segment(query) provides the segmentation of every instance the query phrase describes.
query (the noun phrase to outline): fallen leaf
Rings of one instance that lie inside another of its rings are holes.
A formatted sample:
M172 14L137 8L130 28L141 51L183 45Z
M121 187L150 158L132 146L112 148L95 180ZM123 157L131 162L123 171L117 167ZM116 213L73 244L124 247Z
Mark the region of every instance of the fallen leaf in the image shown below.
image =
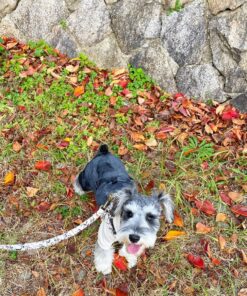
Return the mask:
M227 219L227 215L223 213L217 213L216 218L216 222L223 222Z
M81 288L79 289L74 292L73 293L71 296L84 296L85 295L83 290Z
M182 218L177 211L174 211L174 219L173 224L177 226L182 227L184 226L184 223Z
M4 185L6 186L13 185L15 181L15 176L14 172L11 171L7 173L4 178Z
M186 235L186 232L185 231L171 230L164 236L165 241L166 240L171 240L176 238L180 236Z
M90 147L92 145L93 141L93 137L91 136L89 136L87 140L87 146Z
M219 266L221 263L222 262L218 259L214 257L213 258L212 256L211 261L215 266Z
M44 288L40 288L37 292L37 294L35 295L40 296L46 296L46 293Z
M136 142L140 142L145 140L145 138L142 133L134 132L130 132L130 136L133 141Z
M121 145L118 149L118 155L122 156L128 153L128 148L124 147L126 146Z
M158 144L156 140L154 139L156 138L151 138L146 141L145 142L146 146L151 147L156 147Z
M219 235L218 240L220 248L220 250L223 250L225 248L226 242L226 241L223 236Z
M49 171L51 167L51 163L48 161L37 161L35 164L35 168L39 170L45 171Z
M30 197L32 197L36 195L36 193L40 190L38 188L28 187L26 188L27 192L27 196Z
M153 180L150 180L148 184L146 186L144 190L145 192L150 193L152 189L153 189L155 184Z
M239 117L239 113L237 112L235 108L229 108L228 110L223 112L221 115L222 119L228 121L226 120L231 120L235 118L238 118Z
M221 104L216 108L215 112L217 112L215 113L221 115L225 108L225 105Z
M222 201L228 205L231 206L232 204L232 202L228 195L224 192L220 192L219 194Z
M239 204L237 205L235 205L231 207L231 211L235 214L240 215L246 217L247 217L247 206L246 206Z
M82 94L84 93L84 90L85 92L84 86L80 85L82 86L77 86L74 90L74 96L78 97Z
M238 293L238 296L247 296L247 288L245 288L241 289Z
M197 200L196 199L195 204L196 206L199 210L203 212L207 215L215 215L216 211L213 204L208 200L203 201Z
M240 250L242 255L243 261L246 265L247 263L247 256L244 251L245 250Z
M12 148L13 146L13 150L16 152L19 152L21 150L22 146L17 140L15 143L14 141Z
M147 146L143 144L137 144L133 145L134 148L141 151L146 151L147 150Z
M237 202L241 202L243 199L243 197L241 193L239 192L229 192L228 195L231 199L232 201Z
M194 256L193 254L189 253L187 256L187 260L195 267L202 269L204 269L204 263L203 259L199 256Z
M70 73L74 73L78 71L79 67L79 64L78 64L74 66L72 65L68 65L66 66L66 70L70 72Z
M115 253L114 256L113 264L114 264L117 269L118 267L118 269L123 271L127 271L128 267L127 266L127 262L125 258Z
M207 226L200 222L199 221L196 225L196 232L198 233L205 234L211 232L212 228Z
M44 201L42 202L37 206L37 210L40 212L44 212L48 211L51 205L49 202Z

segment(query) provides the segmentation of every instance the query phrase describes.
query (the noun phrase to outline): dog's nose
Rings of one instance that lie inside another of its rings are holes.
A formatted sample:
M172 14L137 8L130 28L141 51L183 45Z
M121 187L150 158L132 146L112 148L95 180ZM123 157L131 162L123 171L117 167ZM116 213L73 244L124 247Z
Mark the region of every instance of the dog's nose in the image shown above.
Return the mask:
M132 243L136 243L140 240L140 236L135 234L131 234L129 235L129 239Z

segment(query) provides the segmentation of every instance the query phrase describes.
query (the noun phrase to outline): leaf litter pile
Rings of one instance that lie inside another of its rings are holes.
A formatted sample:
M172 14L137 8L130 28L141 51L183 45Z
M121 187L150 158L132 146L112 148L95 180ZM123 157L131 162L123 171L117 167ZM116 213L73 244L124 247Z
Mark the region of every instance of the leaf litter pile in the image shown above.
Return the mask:
M136 268L128 270L125 261L116 254L112 276L104 277L96 272L93 263L93 250L97 235L98 221L78 236L48 249L21 253L0 251L0 295L7 295L182 295L247 295L247 240L246 224L247 208L247 114L242 114L230 105L209 101L205 103L188 98L183 93L169 94L160 89L141 69L132 68L108 71L98 68L82 54L77 58L71 59L41 41L24 44L12 38L2 37L0 41L0 161L1 165L0 210L0 244L9 244L42 240L62 233L78 225L97 210L92 194L81 196L75 194L72 187L73 178L94 154L101 143L107 143L113 152L121 158L139 186L139 190L148 194L155 188L172 192L176 205L175 222L170 226L163 220L155 248L147 251L139 260Z

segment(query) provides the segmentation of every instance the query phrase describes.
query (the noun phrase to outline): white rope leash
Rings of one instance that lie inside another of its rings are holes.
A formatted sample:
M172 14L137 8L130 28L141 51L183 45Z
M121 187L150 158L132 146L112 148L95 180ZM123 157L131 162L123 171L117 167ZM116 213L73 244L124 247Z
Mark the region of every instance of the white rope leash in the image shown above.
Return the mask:
M81 224L65 233L49 239L41 241L30 243L19 244L11 245L0 245L0 250L4 250L13 251L17 250L20 251L34 250L36 249L45 248L56 244L73 236L74 236L86 228L94 222L105 213L105 210L107 206L106 204L104 207L102 207L95 213L89 218Z

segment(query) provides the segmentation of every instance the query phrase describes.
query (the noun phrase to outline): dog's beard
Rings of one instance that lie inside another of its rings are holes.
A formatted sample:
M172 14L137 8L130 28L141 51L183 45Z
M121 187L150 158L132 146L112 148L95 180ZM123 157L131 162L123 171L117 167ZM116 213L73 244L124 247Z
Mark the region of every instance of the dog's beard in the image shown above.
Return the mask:
M156 233L146 232L145 234L141 234L140 236L140 240L138 242L134 243L129 240L129 235L134 232L131 232L121 231L121 229L119 230L117 234L117 239L119 242L124 244L126 248L126 251L130 254L138 256L143 253L143 252L146 248L150 248L154 247L155 243L157 238Z

